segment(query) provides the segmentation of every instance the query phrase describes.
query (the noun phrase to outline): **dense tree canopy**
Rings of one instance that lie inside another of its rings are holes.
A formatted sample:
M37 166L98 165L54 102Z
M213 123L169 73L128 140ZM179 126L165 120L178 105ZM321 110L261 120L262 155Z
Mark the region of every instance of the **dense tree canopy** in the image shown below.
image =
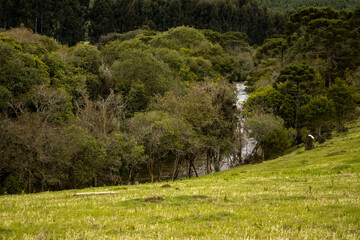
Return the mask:
M59 1L55 12L51 0L42 2L34 1L20 1L30 13L10 1L0 2L12 9L2 15L1 24L8 28L23 22L32 29L24 27L1 30L0 37L0 193L33 192L112 184L135 184L141 172L147 172L149 181L155 181L163 177L163 165L171 166L170 178L177 179L185 169L187 177L198 176L198 162L207 173L220 170L222 160L226 159L233 165L265 160L282 154L295 143L303 143L305 135L313 134L319 142L331 136L332 130L345 131L344 123L358 116L360 63L359 8L352 12L338 11L328 8L300 8L289 18L286 35L272 34L284 31L283 18L258 7L256 3L249 1L205 1L181 0L161 1L133 0L123 1L93 0L88 21L84 18L89 6L89 1ZM236 91L233 82L247 80L249 98L240 111L236 104ZM243 135L254 138L257 143L250 158L242 159ZM81 42L87 33L97 44ZM70 45L61 45L52 38L37 34L41 32ZM207 29L201 30L186 26L168 27L185 24ZM115 19L110 23L104 13ZM258 47L250 43L262 43L265 38L264 44Z
M151 181L155 181L155 173L165 161L173 166L172 178L177 179L181 168L188 166L188 176L198 175L195 162L206 158L208 171L219 170L220 158L239 152L234 146L237 114L235 103L235 93L229 82L239 80L238 71L235 67L236 55L249 51L250 47L241 33L217 34L217 41L210 41L202 31L187 27L180 27L164 32L153 32L149 30L139 30L116 36L99 47L87 44L78 44L72 47L61 46L49 38L44 38L23 27L1 33L0 50L1 57L0 64L0 88L1 134L0 188L2 192L15 193L20 191L31 192L62 189L103 184L135 183L141 170L147 168Z
M287 34L282 36L275 36L267 40L256 52L255 68L249 76L249 84L254 91L250 95L245 107L249 112L262 111L268 114L272 113L282 118L286 126L295 128L298 132L298 142L302 133L307 132L313 134L319 141L323 141L325 137L329 137L332 129L336 127L337 131L345 131L343 120L356 117L356 106L359 90L356 78L359 71L360 41L358 26L353 24L358 19L357 10L351 12L337 11L329 7L318 8L314 7L301 7L290 17L287 26Z

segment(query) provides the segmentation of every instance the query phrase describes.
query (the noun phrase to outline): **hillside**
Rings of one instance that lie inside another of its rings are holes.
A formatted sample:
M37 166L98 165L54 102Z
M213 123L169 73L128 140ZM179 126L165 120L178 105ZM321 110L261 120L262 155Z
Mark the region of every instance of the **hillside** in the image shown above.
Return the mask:
M263 239L359 239L360 232L360 121L350 123L348 132L339 134L312 150L306 151L302 148L280 158L255 165L240 166L234 169L194 179L171 182L172 188L160 188L164 183L145 184L132 186L107 187L57 192L47 192L26 195L0 196L0 239L161 239L238 239L242 238ZM117 191L117 194L84 196L74 196L74 193L90 191ZM159 196L165 201L144 202L144 199Z

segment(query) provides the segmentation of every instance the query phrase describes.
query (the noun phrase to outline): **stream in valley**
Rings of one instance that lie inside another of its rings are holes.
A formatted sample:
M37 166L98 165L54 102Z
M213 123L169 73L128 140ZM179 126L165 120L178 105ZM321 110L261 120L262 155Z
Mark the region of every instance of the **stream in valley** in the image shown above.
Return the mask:
M171 178L173 171L173 164L164 162L155 165L153 170L154 178L156 181L172 179ZM238 125L239 129L243 134L241 156L242 161L248 157L251 153L253 149L256 144L255 140L248 138L246 132L243 131L243 125L244 119L240 119ZM246 91L246 82L240 82L235 84L237 99L236 103L237 107L241 112L241 107L248 97L248 93ZM234 167L240 164L239 162L234 160L232 155L221 160L220 165L220 171L226 170ZM194 164L196 169L199 176L207 174L206 165L206 159L201 160L195 160ZM149 175L147 169L143 168L140 172L138 178L137 178L139 182L146 182L150 181ZM179 173L178 178L188 178L188 166L181 166L181 169ZM214 171L214 166L212 166L212 170ZM192 173L192 176L195 176L195 173Z

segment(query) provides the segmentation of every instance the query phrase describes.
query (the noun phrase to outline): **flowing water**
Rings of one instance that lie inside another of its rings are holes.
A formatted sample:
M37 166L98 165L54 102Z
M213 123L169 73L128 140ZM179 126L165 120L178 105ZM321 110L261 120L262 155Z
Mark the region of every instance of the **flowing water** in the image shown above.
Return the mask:
M173 164L164 162L156 165L153 170L154 176L156 180L162 180L171 179L172 174L173 170ZM256 143L255 140L248 137L245 131L243 131L243 123L245 119L240 119L238 126L241 129L237 129L243 133L243 145L241 151L242 160L250 155ZM246 82L241 82L235 84L236 90L237 99L236 103L237 107L241 112L242 104L248 99L248 93L244 90L246 90ZM221 160L220 167L220 171L226 170L231 168L235 166L240 163L235 164L232 155ZM194 163L197 170L198 175L203 175L207 174L206 167L206 159L202 160L198 160ZM138 178L139 182L145 182L149 181L148 173L146 169L143 169L139 174ZM178 178L186 178L188 171L188 166L183 166L179 174ZM214 167L211 168L214 169Z

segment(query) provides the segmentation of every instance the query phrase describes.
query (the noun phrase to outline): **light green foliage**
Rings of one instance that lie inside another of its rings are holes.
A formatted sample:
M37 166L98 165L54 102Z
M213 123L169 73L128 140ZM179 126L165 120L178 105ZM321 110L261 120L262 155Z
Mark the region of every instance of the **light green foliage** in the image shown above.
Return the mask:
M184 66L185 62L185 60L178 51L169 49L167 48L155 48L151 49L155 57L161 61L167 64L171 69L175 71L178 70Z
M116 91L132 99L137 98L141 95L145 96L140 99L143 104L139 104L139 107L134 110L144 110L148 103L148 99L156 94L163 93L169 89L170 85L170 81L172 81L172 74L170 68L164 63L155 58L150 52L132 49L128 49L122 53L118 60L112 65L111 70L112 71L111 80ZM129 95L132 91L133 96ZM140 86L143 85L143 88Z
M138 143L144 146L144 151L148 158L147 167L150 177L152 183L154 180L153 171L154 165L158 165L161 160L166 160L171 152L175 154L182 155L183 158L189 144L185 145L187 142L191 141L189 132L191 129L183 120L169 115L168 113L160 111L147 111L149 112L135 114L134 117L129 120L130 132L134 137Z
M0 39L1 42L4 42L11 46L13 48L20 51L22 50L22 48L18 41L17 42L14 38L7 36L1 36Z
M52 38L45 36L41 36L39 40L41 46L45 48L48 52L52 52L57 50L59 47L56 41Z
M280 118L275 116L272 114L261 114L261 113L253 116L247 119L245 125L247 130L248 128L251 137L255 138L258 143L263 144L267 135L275 129L279 129L280 128L284 125L284 121Z
M84 70L85 74L86 73L98 74L101 63L100 52L95 46L89 45L80 44L73 48L73 55L70 61L71 64Z
M202 33L200 31L193 28L186 27L182 26L182 27L173 28L168 31L158 35L153 38L149 43L151 45L155 47L165 47L171 49L179 50L181 48L190 48L198 46L203 43L206 39Z
M177 96L172 93L168 93L163 97L156 98L156 102L151 105L151 108L168 112L177 119L184 121L190 128L192 132L188 132L187 135L193 135L185 145L186 147L183 151L183 155L186 155L191 162L193 158L203 158L207 153L207 163L213 162L216 168L220 166L218 160L220 156L228 156L233 150L237 151L234 146L235 138L235 131L237 119L237 113L234 108L235 100L234 90L228 84L223 81L212 82L210 81L191 83L186 94L182 96Z
M280 158L259 164L243 166L195 179L170 182L171 188L159 188L166 182L128 186L118 186L23 195L0 196L0 209L3 221L0 222L1 236L6 239L37 238L42 237L58 239L97 239L101 238L114 239L186 239L190 238L203 239L346 239L356 240L360 234L359 212L360 204L359 200L360 192L359 176L360 168L360 130L358 121L350 125L350 131L339 135L329 142L307 152L302 148ZM86 196L72 196L77 192L117 191L116 194ZM145 202L144 199L155 196L163 197L165 201Z
M79 44L74 47L59 46L53 40L33 33L25 28L15 29L5 32L13 37L1 37L1 54L6 57L0 59L0 65L4 71L0 73L0 92L2 117L0 122L4 128L1 136L6 140L0 143L4 161L0 167L0 185L8 175L12 174L25 192L33 192L87 186L101 184L135 183L139 171L144 167L144 161L158 167L162 161L167 161L174 166L173 178L177 177L180 166L193 164L193 160L202 158L211 150L208 160L217 161L218 170L220 157L227 156L233 151L234 131L236 124L235 98L233 86L224 83L223 77L229 80L236 80L235 60L238 50L234 49L241 45L245 35L237 33L224 34L222 41L226 41L226 48L209 42L200 31L187 27L180 27L163 33L141 30L113 36L107 39L121 39L110 42L99 49L87 43ZM165 94L164 101L171 95L172 105L154 107L154 111L148 112L148 105L156 99L161 99ZM155 48L150 39L162 39L166 43L174 44L178 47L159 46ZM153 140L155 145L149 151L149 143ZM145 138L140 129L150 134ZM178 108L179 113L170 108ZM24 136L17 138L23 132Z
M245 125L245 129L249 132L249 136L255 139L259 145L262 152L262 160L270 158L282 153L286 150L293 144L294 136L293 130L287 130L284 126L284 122L282 119L271 114L255 114L251 117L246 120Z
M135 49L140 51L140 50L144 51L150 49L150 47L137 38L134 39L125 41L121 41L119 40L113 41L107 44L101 49L101 53L103 57L105 63L111 66L113 62L121 58L121 54L126 50L128 50Z
M278 108L278 106L279 108L283 102L284 104L283 98L278 90L270 86L266 86L262 88L260 88L250 94L245 104L245 109L249 112L253 111L257 109L263 109L266 113L273 112L277 112Z
M66 83L68 75L70 75L69 68L66 62L61 58L57 52L50 52L52 53L48 53L43 56L42 60L49 68L49 72L51 79L51 80L50 84L56 86L60 86L65 83Z
M35 42L31 42L23 41L22 43L21 41L22 50L24 53L28 53L34 55L41 56L47 52L47 50L39 45L39 44Z
M13 47L14 46L3 41L0 41L0 56L2 56L0 62L0 85L5 87L15 96L24 93L29 90L32 85L36 84L47 83L49 80L48 67L36 56L25 53L22 52Z

